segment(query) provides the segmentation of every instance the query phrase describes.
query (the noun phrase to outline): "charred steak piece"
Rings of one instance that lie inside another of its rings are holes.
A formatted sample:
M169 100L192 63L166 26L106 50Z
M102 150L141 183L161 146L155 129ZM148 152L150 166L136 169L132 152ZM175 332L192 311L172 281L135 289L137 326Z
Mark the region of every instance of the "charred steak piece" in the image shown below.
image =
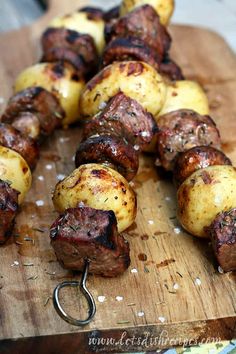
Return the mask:
M208 229L209 234L211 238L214 251L219 264L225 272L229 271L236 270L236 208L219 213L214 220Z
M129 135L133 136L135 144L135 148L141 151L150 144L151 141L157 130L156 123L152 115L145 110L143 108L137 101L128 97L121 92L120 92L114 96L113 96L99 116L100 122L107 121L117 121L121 122L124 126Z
M9 183L5 181L1 180L0 181L0 243L4 243L6 240L8 236L10 236L11 231L14 224L14 220L18 210L18 198L19 192L11 187Z
M34 87L27 88L17 93L11 97L9 101L6 109L2 117L1 116L1 121L5 123L13 124L15 119L22 113L27 112L31 113L36 114L40 124L41 132L44 135L50 135L55 129L61 125L61 121L65 114L57 98L53 94L41 87L36 86Z
M118 37L108 43L103 53L102 62L102 66L104 67L110 64L115 61L122 61L133 60L142 61L147 63L153 67L159 72L160 59L156 50L147 45L143 40L136 37L128 37Z
M179 154L176 160L174 168L174 179L177 186L178 187L193 173L199 169L214 165L232 165L230 159L221 151L210 146L196 146L184 152Z
M104 163L110 165L126 178L127 181L131 181L137 173L139 164L139 156L138 152L134 149L132 145L124 142L124 140L112 135L102 135L100 136L93 136L87 139L80 144L76 152L75 159L75 163L76 167L88 163Z
M51 227L50 232L51 243L55 251L57 257L64 268L74 270L83 271L84 259L90 259L89 272L108 277L114 277L120 275L128 268L130 263L129 250L129 245L122 235L118 234L116 217L113 211L107 211L99 210L83 206L78 206L80 207L67 209L64 214L58 217Z
M129 144L135 145L135 138L126 128L123 123L117 120L102 119L101 120L99 115L96 115L96 116L91 119L90 119L84 124L82 133L83 135L82 141L83 139L83 141L92 136L110 135L118 137L119 139L124 141L126 144L131 143Z
M43 34L41 40L43 51L43 56L42 61L46 62L49 61L51 62L56 61L66 61L70 63L77 70L79 74L91 77L95 73L98 63L98 54L93 39L90 35L86 34L81 34L76 31L63 28L48 28Z
M157 166L161 164L166 170L173 171L175 160L180 152L183 152L196 146L212 146L216 148L220 148L220 137L219 132L213 120L208 116L199 114L194 111L186 109L176 110L159 117L157 125L158 125L157 144L157 150L158 158L156 162Z
M37 142L33 139L29 137L24 135L19 131L10 125L8 124L0 123L0 145L4 146L13 150L17 152L25 159L29 166L32 171L35 167L39 158L39 148Z
M166 29L160 22L159 17L153 7L149 5L144 5L136 8L132 11L122 17L112 21L106 24L105 29L105 38L107 43L114 39L118 37L123 37L132 36L137 37L144 41L145 43L156 51L161 61L164 58L170 47L171 42L171 38Z
M169 80L174 81L179 80L183 80L185 79L180 67L171 59L170 60L168 54L160 64L159 70L160 74L168 78Z

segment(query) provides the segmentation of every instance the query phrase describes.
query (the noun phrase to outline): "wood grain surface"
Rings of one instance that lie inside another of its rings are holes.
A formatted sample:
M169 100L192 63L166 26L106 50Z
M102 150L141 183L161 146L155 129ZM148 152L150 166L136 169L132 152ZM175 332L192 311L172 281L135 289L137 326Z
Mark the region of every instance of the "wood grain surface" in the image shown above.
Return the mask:
M54 287L64 279L79 279L81 275L63 270L57 262L49 242L48 229L56 216L51 199L51 193L58 179L70 173L74 167L72 158L80 138L80 127L74 127L68 130L58 132L42 147L41 158L34 175L33 185L19 214L13 236L6 245L0 248L0 340L0 353L7 353L60 353L120 352L170 347L191 339L193 344L205 339L230 339L236 336L236 294L235 273L219 274L210 245L185 233L179 226L176 216L175 192L170 179L160 173L153 167L154 159L149 156L142 156L140 170L134 182L134 186L138 199L138 213L135 225L125 234L130 243L132 263L128 271L122 276L116 279L105 279L94 276L89 277L88 286L96 300L97 314L91 324L83 328L78 328L65 323L55 312L51 298ZM173 57L181 66L186 76L197 80L204 86L210 101L212 116L220 127L224 150L236 164L236 63L234 55L222 38L212 32L203 29L184 26L171 26L170 30L173 38ZM51 17L59 13L67 12L85 3L81 1L54 1L46 15L29 28L1 35L0 39L1 61L0 65L1 95L5 100L12 94L12 85L16 76L20 71L40 58L39 37ZM64 307L74 316L85 316L86 312L84 302L73 289L67 289L62 294ZM140 340L131 340L133 336L144 339L148 337L147 345ZM44 201L44 206L36 206L36 200ZM96 342L100 338L108 339L105 344ZM98 302L98 296L105 296L105 302ZM2 103L1 110L5 109Z

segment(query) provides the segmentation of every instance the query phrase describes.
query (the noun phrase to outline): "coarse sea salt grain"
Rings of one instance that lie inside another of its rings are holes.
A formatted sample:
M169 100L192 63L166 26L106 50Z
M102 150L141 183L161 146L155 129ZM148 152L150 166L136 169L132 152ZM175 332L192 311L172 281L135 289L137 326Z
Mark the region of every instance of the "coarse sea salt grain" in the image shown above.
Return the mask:
M222 266L218 266L218 271L220 274L224 274L224 270L220 267Z
M106 297L104 296L98 296L98 298L97 298L100 303L101 301L101 303L105 301Z
M172 198L168 196L166 197L165 198L166 201L170 201L171 199Z
M48 164L44 167L48 170L50 170L54 167L50 164Z
M44 181L44 176L41 175L36 178L39 179L37 180Z
M123 300L123 296L116 296L116 300L118 301L122 301Z
M143 311L139 311L137 314L138 317L143 317L144 316L144 312Z
M19 262L18 261L14 261L11 265L11 267L18 266L19 266Z
M107 105L106 102L101 102L99 105L99 109L104 109L106 106Z
M178 234L182 231L181 230L179 227L175 227L174 230L175 233Z
M173 287L175 290L179 289L179 287L178 283L174 283Z
M154 223L154 221L152 220L148 220L148 224L153 225Z
M43 206L44 205L44 201L42 200L38 200L34 203L38 206Z
M140 135L143 137L149 137L150 135L150 133L146 131L143 131L143 133L142 131Z
M66 176L67 175L62 174L58 174L57 177L58 182L59 181L63 180Z
M136 268L132 268L134 269L131 269L131 273L138 273L138 270Z
M201 285L201 281L200 278L197 277L195 280L195 285L201 286L199 285Z
M60 143L63 143L68 141L71 139L68 137L61 137L59 140Z
M135 145L133 146L134 150L138 151L140 149L139 145Z
M2 97L0 97L0 104L3 104L5 101L6 100Z
M164 318L166 317L160 316L159 315L158 320L163 323L164 323L166 319Z

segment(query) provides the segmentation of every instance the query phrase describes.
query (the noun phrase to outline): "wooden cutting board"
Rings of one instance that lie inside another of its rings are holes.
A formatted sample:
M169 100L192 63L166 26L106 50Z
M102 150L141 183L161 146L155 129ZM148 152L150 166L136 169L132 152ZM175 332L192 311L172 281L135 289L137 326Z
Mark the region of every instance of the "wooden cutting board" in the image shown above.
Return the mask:
M152 157L142 156L140 170L134 182L138 200L138 212L136 223L125 235L130 242L132 263L128 271L122 276L116 279L105 279L94 276L89 276L88 285L97 303L97 313L91 324L83 328L74 327L63 321L54 310L51 298L54 287L60 282L66 279L79 279L80 275L63 270L57 262L49 241L48 228L56 217L51 200L51 193L57 181L63 175L69 174L74 168L72 158L79 141L80 132L78 127L64 131L58 131L42 148L40 161L34 175L33 185L18 217L13 236L6 245L0 248L0 353L24 353L28 352L41 353L90 353L98 350L106 353L111 352L150 350L174 346L188 340L193 345L203 340L230 339L236 336L236 296L235 273L219 274L210 245L185 233L179 226L176 216L175 191L171 182L155 170ZM173 38L173 57L182 67L186 77L197 80L203 85L209 98L212 116L219 126L225 151L236 164L236 64L235 57L222 38L208 30L186 26L171 26L170 30ZM39 36L52 16L84 5L83 1L57 1L53 0L47 14L32 26L0 36L1 61L0 66L1 88L0 95L6 100L12 93L12 85L16 76L22 69L35 62L40 58ZM84 301L78 298L75 290L68 289L63 292L63 303L66 309L72 315L80 317L86 315ZM36 206L36 200L43 200L44 206ZM98 296L105 296L105 302L98 302ZM3 109L6 102L0 105Z

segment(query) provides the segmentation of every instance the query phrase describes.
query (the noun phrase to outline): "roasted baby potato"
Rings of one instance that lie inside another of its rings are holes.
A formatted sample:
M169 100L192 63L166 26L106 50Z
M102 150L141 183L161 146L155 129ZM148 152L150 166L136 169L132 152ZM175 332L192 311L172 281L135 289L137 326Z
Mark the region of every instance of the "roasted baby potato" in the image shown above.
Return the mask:
M236 172L234 167L227 165L218 166L216 165L201 169L192 174L183 182L178 190L177 196L178 204L178 217L183 227L190 233L199 237L207 237L207 228L215 218L218 213L228 210L236 206Z
M79 118L78 103L81 91L85 84L83 79L79 78L75 71L69 64L61 63L40 63L27 68L22 71L17 78L15 82L14 89L16 93L22 90L31 86L40 86L46 89L56 95L61 105L65 112L65 117L62 121L62 126L67 126L75 121Z
M156 11L160 17L160 20L163 25L167 25L174 10L174 0L127 0L123 0L121 6L120 11L120 15L122 16L131 11L136 7L146 4L151 5Z
M80 114L86 118L94 116L97 113L104 108L108 100L120 91L139 102L146 110L156 116L164 104L166 93L166 86L161 76L156 71L156 70L146 63L137 61L126 61L124 62L116 62L106 67L87 83L81 95L80 102Z
M77 31L77 32L91 35L93 39L99 53L101 54L103 50L105 45L104 34L104 28L105 24L103 19L95 16L93 17L86 13L87 12L78 11L70 14L55 18L49 23L49 27L63 27L68 29Z
M26 194L31 187L32 177L30 169L28 165L22 156L16 152L10 149L0 146L0 179L4 181L8 181L13 188L20 192L18 199L20 205L23 201Z
M55 209L59 212L62 212L68 208L75 207L81 202L90 207L103 210L113 210L116 215L119 233L123 231L133 223L136 215L136 197L134 192L123 176L122 176L116 171L108 167L97 164L87 164L81 166L73 171L73 173L57 184L53 196L53 201Z
M159 116L169 112L174 111L180 109L191 109L195 111L200 114L205 115L209 114L209 108L207 96L199 84L196 82L188 80L181 80L167 86L167 92L166 99L162 108L158 115Z

